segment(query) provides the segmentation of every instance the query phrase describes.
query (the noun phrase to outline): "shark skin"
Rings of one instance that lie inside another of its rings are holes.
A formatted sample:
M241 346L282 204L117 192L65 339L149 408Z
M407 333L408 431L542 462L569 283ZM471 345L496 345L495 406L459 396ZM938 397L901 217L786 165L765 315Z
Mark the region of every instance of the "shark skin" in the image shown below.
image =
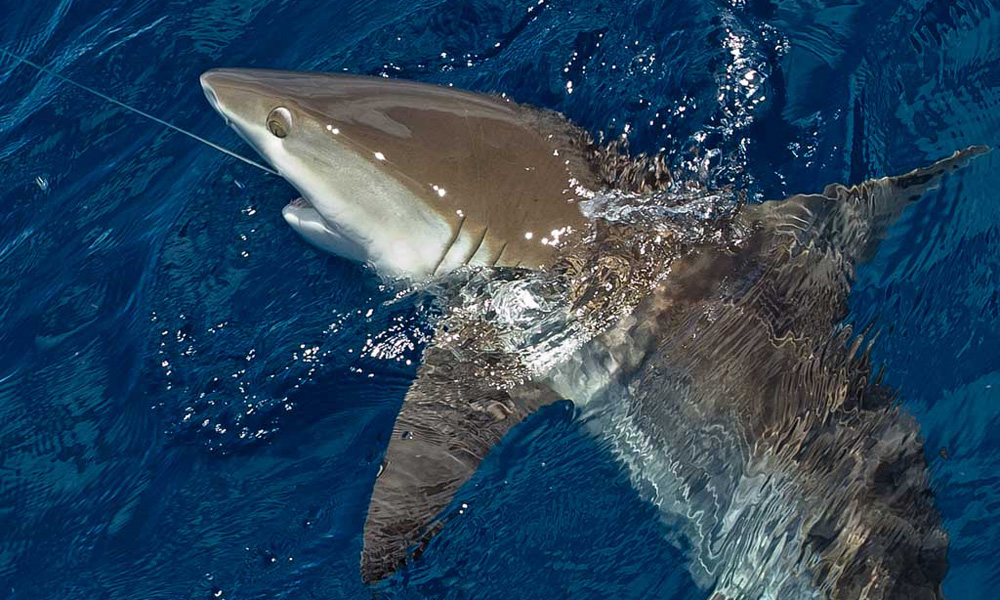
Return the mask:
M563 361L516 384L500 386L483 375L483 362L464 359L436 335L403 402L374 488L364 532L361 573L366 583L384 579L418 556L448 521L447 506L496 443L537 408L561 399L608 407L603 435L640 488L657 490L648 497L692 548L691 575L718 600L752 597L938 599L947 566L947 539L934 505L917 425L871 368L869 334L842 325L855 267L872 257L887 229L910 204L986 148L972 147L910 173L744 207L728 223L740 239L690 244L670 260L668 272L627 315L601 330ZM369 264L384 277L426 280L465 268L568 271L562 241L593 226L580 212L581 200L607 189L636 192L667 188L661 160L630 158L601 147L561 116L504 99L418 83L340 75L228 69L203 74L202 85L212 106L304 196L285 208L286 220L316 247Z
M942 598L940 585L947 570L947 537L934 506L916 422L897 405L894 395L872 371L866 338L838 325L846 315L853 268L872 256L886 229L908 205L982 149L973 148L903 176L870 181L854 187L831 185L822 193L746 207L736 220L749 235L738 247L711 245L695 248L671 264L671 273L631 314L539 380L508 390L496 390L474 368L432 345L402 406L372 498L365 533L362 573L367 581L379 580L419 554L450 516L442 513L461 484L469 479L487 452L503 435L539 406L558 399L617 404L632 422L627 431L599 431L620 445L638 435L649 439L672 469L670 486L638 468L634 478L673 491L651 498L694 547L693 576L720 600L754 597L836 598ZM711 539L699 536L686 518L715 504ZM769 490L768 480L782 481L755 502L740 503L754 484ZM721 430L734 443L710 445L682 443L688 438L717 439ZM706 452L723 458L722 465L706 474ZM615 452L630 468L638 460L625 448ZM710 501L691 492L704 487L715 489ZM779 542L786 549L775 557L768 549ZM760 536L762 521L774 528Z

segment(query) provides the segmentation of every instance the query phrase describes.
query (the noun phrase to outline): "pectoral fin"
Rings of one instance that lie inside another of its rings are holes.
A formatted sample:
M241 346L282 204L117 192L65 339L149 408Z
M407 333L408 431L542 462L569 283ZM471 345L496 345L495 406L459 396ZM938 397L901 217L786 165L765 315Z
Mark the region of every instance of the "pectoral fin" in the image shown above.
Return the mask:
M432 347L425 352L424 363L406 396L396 422L380 475L376 481L364 530L364 546L361 563L362 577L367 584L384 578L422 551L424 546L448 518L441 513L450 503L459 487L471 477L488 452L518 423L541 406L559 398L549 389L530 384L508 391L494 389L472 374L467 366L455 360L449 352Z
M986 147L970 147L932 164L900 176L871 180L852 186L828 185L822 194L796 195L783 200L748 206L740 216L749 235L746 246L730 264L719 256L703 261L712 266L714 277L720 277L725 270L733 273L756 274L745 278L746 287L734 292L768 328L775 339L824 339L832 328L847 315L847 300L853 283L856 266L872 257L889 228L909 205L940 184L943 176L962 167L972 158L987 151Z
M907 206L918 200L928 191L937 187L944 175L962 168L973 158L990 150L984 146L973 146L959 151L926 167L919 168L902 175L869 180L853 186L838 184L827 185L822 194L797 195L781 201L771 201L747 209L749 219L759 219L777 234L789 234L798 238L800 243L816 245L843 255L853 265L871 258L888 229L899 217Z

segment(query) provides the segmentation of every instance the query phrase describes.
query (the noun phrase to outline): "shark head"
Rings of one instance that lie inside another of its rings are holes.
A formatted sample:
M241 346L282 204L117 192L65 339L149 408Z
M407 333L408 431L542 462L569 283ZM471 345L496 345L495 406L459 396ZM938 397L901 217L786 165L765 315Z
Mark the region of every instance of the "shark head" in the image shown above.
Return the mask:
M371 264L383 276L422 279L466 265L538 267L550 262L562 237L584 223L576 203L579 192L594 186L594 176L580 150L578 131L558 115L525 107L503 99L432 85L405 81L344 75L243 69L223 69L204 72L200 81L211 106L302 195L282 209L286 221L314 246L346 258Z

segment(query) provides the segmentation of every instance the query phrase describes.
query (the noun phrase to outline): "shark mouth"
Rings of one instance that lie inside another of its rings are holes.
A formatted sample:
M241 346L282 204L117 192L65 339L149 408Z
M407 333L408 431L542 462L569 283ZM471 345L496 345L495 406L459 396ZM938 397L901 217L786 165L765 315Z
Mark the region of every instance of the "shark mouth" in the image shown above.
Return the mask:
M282 214L288 224L311 244L325 251L333 253L348 259L363 262L367 261L367 252L363 246L343 233L342 227L325 219L316 209L312 203L303 197L299 197L288 203L282 210Z

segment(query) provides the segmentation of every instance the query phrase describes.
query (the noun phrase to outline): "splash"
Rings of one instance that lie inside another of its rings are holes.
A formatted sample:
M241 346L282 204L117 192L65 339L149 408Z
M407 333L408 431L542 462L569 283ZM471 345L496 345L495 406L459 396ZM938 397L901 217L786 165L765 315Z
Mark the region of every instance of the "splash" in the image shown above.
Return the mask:
M678 183L663 191L644 195L608 191L593 195L581 204L581 211L592 221L587 229L568 238L553 269L542 271L481 268L459 271L437 284L441 305L446 307L438 327L437 345L454 353L461 362L476 365L479 374L499 389L507 389L543 375L566 361L586 343L626 317L669 273L671 262L699 244L736 242L731 224L741 200L730 189L714 193L691 183Z

